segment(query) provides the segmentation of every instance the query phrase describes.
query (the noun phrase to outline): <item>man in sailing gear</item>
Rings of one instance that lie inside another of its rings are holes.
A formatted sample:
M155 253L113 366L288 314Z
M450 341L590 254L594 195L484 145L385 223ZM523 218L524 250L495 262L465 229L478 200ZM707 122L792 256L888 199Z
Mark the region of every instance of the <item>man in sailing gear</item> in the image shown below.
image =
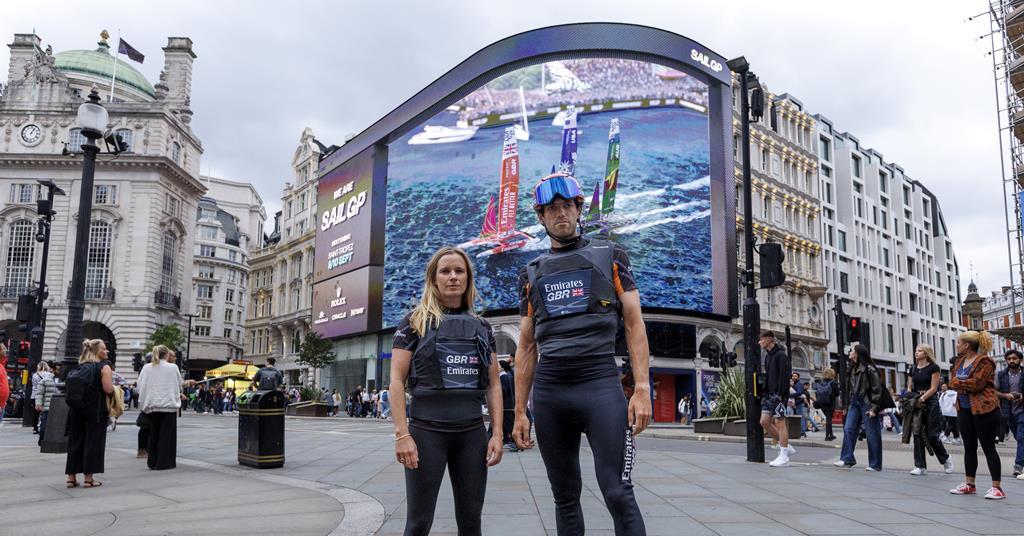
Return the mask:
M582 488L579 460L581 437L585 432L594 457L597 481L614 522L616 534L646 535L644 522L634 496L631 475L635 462L634 437L648 426L651 414L648 347L638 292L625 249L609 241L587 239L579 235L579 218L584 198L576 180L569 176L557 173L542 180L535 189L536 213L551 239L552 250L539 256L520 272L520 296L521 332L517 355L514 439L520 448L533 448L526 405L532 388L538 443L553 490L558 535L584 535L585 529L580 499ZM614 358L616 328L620 320L624 323L636 385L627 405Z

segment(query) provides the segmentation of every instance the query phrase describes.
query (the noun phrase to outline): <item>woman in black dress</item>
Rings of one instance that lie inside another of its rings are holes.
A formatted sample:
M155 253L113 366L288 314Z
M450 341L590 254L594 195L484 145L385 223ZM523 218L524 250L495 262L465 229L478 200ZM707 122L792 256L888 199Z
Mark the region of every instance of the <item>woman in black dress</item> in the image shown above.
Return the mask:
M932 346L925 344L919 344L915 351L915 363L909 372L908 390L919 394L916 406L920 408L925 430L925 436L940 464L942 464L946 473L952 473L954 465L939 437L943 427L943 421L938 402L938 392L941 381L940 369L935 360ZM919 436L913 435L915 468L909 474L916 476L926 474L926 445Z
M76 478L78 473L83 473L84 487L88 488L100 486L101 482L95 481L92 475L104 472L104 462L106 431L108 416L105 396L113 393L112 370L107 360L108 351L104 341L99 339L85 339L82 344L83 351L79 360L79 368L90 371L92 384L87 391L91 395L87 404L79 408L69 407L68 424L68 450L66 463L67 487L72 488L79 486ZM70 376L77 372L68 372Z

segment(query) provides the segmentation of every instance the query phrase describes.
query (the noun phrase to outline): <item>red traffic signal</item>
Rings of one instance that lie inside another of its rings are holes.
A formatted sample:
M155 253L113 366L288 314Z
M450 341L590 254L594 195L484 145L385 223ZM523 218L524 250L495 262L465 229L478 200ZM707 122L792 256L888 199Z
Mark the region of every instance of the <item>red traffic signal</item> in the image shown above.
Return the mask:
M846 324L846 340L848 343L859 342L861 339L861 319L858 317L848 317Z

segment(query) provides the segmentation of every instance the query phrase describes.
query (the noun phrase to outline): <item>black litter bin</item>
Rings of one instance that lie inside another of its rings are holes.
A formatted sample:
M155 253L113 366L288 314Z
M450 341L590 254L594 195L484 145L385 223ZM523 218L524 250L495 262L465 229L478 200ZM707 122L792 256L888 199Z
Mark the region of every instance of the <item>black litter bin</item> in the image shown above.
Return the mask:
M284 394L278 390L248 392L239 397L238 438L238 460L240 464L258 468L276 468L284 465L285 425L285 412L286 400Z

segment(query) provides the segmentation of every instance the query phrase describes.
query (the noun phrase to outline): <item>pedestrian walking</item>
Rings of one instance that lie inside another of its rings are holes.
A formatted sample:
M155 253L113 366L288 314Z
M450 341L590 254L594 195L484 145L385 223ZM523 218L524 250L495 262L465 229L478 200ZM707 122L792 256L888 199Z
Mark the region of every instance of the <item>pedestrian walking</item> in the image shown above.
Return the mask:
M532 395L537 441L554 497L556 526L559 534L583 534L585 527L581 497L582 481L579 456L582 435L586 433L594 458L595 476L617 534L646 535L645 523L635 496L631 477L636 461L635 437L649 426L652 410L648 344L641 312L641 301L627 251L617 243L581 235L580 220L584 197L576 178L559 172L540 180L534 188L534 209L539 222L550 239L551 249L537 257L520 271L520 336L515 359L516 374L514 438L519 448L533 448L527 404ZM632 385L622 385L615 359L616 336L619 326L624 326L633 379ZM623 387L632 387L633 394L626 400Z
M7 365L8 359L6 346L0 341L0 425L2 425L4 417L6 413L6 407L10 393L8 376L7 375Z
M764 331L758 339L759 346L765 353L764 361L765 369L765 382L762 400L760 425L772 439L772 446L779 448L779 454L769 465L773 467L783 467L789 464L790 457L796 451L789 443L789 435L786 420L792 387L791 374L791 363L785 351L776 341L773 331Z
M144 420L148 421L149 434L147 446L147 464L150 469L159 470L170 469L176 467L176 441L177 411L180 406L180 398L183 380L179 368L167 360L171 352L166 346L158 345L153 348L151 361L143 367L138 380L141 410L146 416Z
M943 383L940 388L939 403L941 412L945 422L945 431L943 438L943 443L961 443L957 420L957 409L956 407L957 395L956 391L948 388L948 384Z
M456 519L459 535L481 535L481 516L486 488L487 468L501 461L502 400L493 332L488 322L476 314L474 308L477 298L472 265L468 256L461 249L446 247L435 252L427 266L424 289L419 305L401 321L395 333L392 354L390 391L394 417L396 459L405 467L407 511L405 536L427 535L431 530L438 493L446 468L452 484ZM488 437L483 424L481 405L486 401L495 431ZM405 397L407 378L413 397L407 423Z
M254 376L252 382L259 390L277 390L284 382L283 373L276 368L276 360L273 356L266 359L266 366L258 370Z
M1016 442L1016 452L1013 470L1013 477L1019 477L1024 471L1024 401L1021 396L1024 391L1024 367L1022 367L1022 360L1024 356L1019 350L1012 349L1005 352L1004 357L1007 367L998 373L996 382L999 393L1001 410L1003 416L1008 423L1010 431Z
M954 495L976 494L976 473L978 465L977 450L980 442L992 480L992 486L985 495L985 499L1000 500L1006 498L1001 486L1001 464L995 444L995 439L1000 422L1000 406L995 385L995 362L987 355L992 347L991 335L986 331L971 331L961 334L956 343L957 359L951 371L950 388L957 392L958 422L963 443L966 481L949 492Z
M87 339L82 342L82 351L77 368L69 372L65 381L65 399L70 411L68 415L68 448L65 470L68 488L78 487L77 474L83 473L83 487L90 488L100 486L101 482L94 480L94 475L104 472L105 441L108 415L105 395L113 393L112 369L107 360L108 352L105 342L100 339Z
M687 426L690 422L691 402L690 394L686 393L681 397L677 405L677 410L680 415L680 423Z
M940 369L934 358L934 351L930 345L920 344L915 350L915 362L909 373L907 389L918 395L914 404L916 413L922 420L919 426L923 429L924 434L913 434L914 458L915 467L909 474L917 476L927 474L927 461L926 450L931 450L947 474L952 473L954 468L952 461L939 437L944 424L937 397L940 383Z
M835 440L832 418L835 409L839 391L835 378L835 372L832 368L828 368L823 372L821 381L815 386L815 407L821 410L824 415L825 435L824 441L831 441Z
M332 416L338 416L341 400L341 396L336 389L332 389L331 399L332 405Z
M391 413L390 394L388 390L383 390L381 393L381 418L386 420L391 418Z
M800 437L806 437L806 433L808 429L807 419L807 395L803 384L800 380L800 376L798 372L791 372L790 398L792 402L793 414L800 417Z
M882 410L882 387L879 373L866 346L857 343L850 352L849 357L852 369L850 373L850 400L844 426L844 436L840 459L834 465L841 467L851 467L857 464L854 453L860 429L863 425L868 445L868 471L882 471L882 447L880 414Z
M50 404L52 397L56 392L56 384L50 368L45 362L41 362L37 372L37 378L33 384L33 392L35 392L34 402L36 411L39 415L38 428L38 438L37 445L41 445L44 438L49 414Z

